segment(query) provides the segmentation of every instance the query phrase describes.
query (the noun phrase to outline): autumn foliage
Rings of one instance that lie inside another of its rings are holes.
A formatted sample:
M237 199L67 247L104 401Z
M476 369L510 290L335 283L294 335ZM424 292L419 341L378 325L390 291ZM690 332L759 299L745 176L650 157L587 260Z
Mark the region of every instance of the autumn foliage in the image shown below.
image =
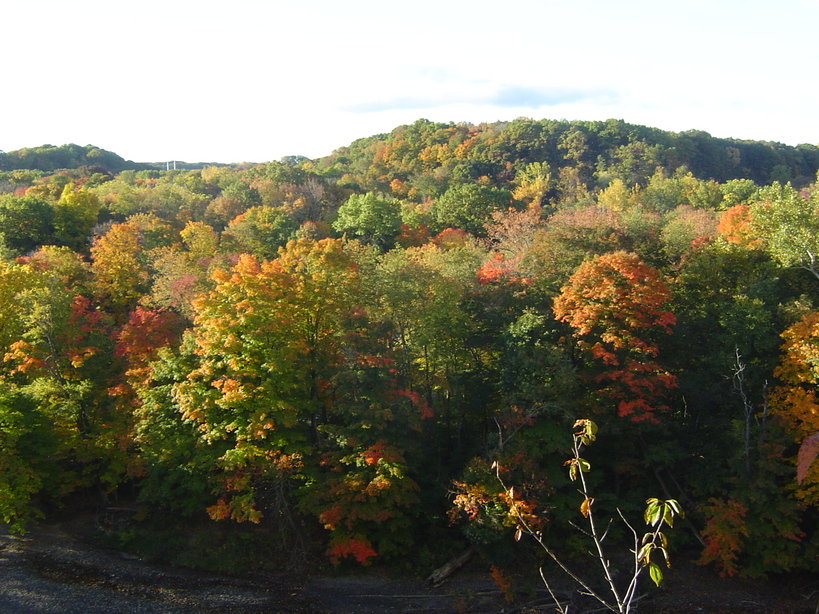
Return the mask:
M735 575L739 572L738 557L742 550L744 541L749 535L746 523L747 509L742 503L734 500L724 500L713 498L702 508L708 520L702 535L705 542L705 548L699 560L700 564L715 564L720 576L730 576Z
M595 378L607 394L617 401L617 414L634 422L657 420L655 412L666 408L663 399L667 391L676 387L676 378L658 363L659 346L656 340L659 333L669 334L676 319L667 308L671 292L656 270L646 265L634 254L615 252L587 260L577 269L554 302L554 312L557 319L568 324L577 343L600 367L601 371Z
M354 142L319 160L290 156L278 162L164 170L73 145L0 155L0 520L19 531L42 511L59 510L70 494L77 505L134 507L136 515L112 540L137 550L161 543L149 556L230 569L239 562L274 566L276 555L322 556L337 564L404 563L420 570L474 544L499 570L520 516L568 550L574 543L549 523L592 510L591 500L579 502L563 468L565 428L588 411L613 437L593 450L594 473L601 515L617 493L651 494L659 481L701 506L689 519L704 533L707 560L725 574L816 569L817 439L817 202L815 150L719 140L694 132L671 134L622 123L519 119L491 124L418 122ZM496 459L514 491L502 489L489 463ZM233 539L233 559L213 542ZM791 172L792 185L762 184ZM54 159L80 162L60 171Z
M807 442L819 432L819 399L815 388L819 382L819 312L810 312L783 332L782 359L774 373L781 383L772 392L772 404L777 416L781 419L789 434L798 443ZM819 467L812 463L808 466L806 452L802 452L803 461L798 467L801 483L796 493L802 500L816 504L819 500ZM811 443L805 449L809 451Z
M738 204L721 213L716 231L729 242L738 244L751 246L758 245L760 241L754 238L754 233L751 224L750 206L742 204Z

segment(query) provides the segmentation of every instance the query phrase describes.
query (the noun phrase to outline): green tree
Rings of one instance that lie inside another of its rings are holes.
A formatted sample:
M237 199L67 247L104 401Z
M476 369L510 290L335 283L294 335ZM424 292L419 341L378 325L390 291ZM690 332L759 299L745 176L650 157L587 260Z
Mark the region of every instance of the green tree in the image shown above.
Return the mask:
M750 209L751 223L764 242L765 247L783 267L797 267L807 270L819 280L819 264L816 259L819 252L819 190L814 190L808 198L804 198L789 184L783 185L776 183L758 192Z
M0 378L0 520L14 532L22 532L30 521L43 515L32 501L44 483L43 469L48 455L54 448L48 444L48 423L44 416L37 411L37 406L4 380Z
M744 203L750 199L759 187L750 179L734 179L721 184L720 189L723 194L723 201L722 208L727 209L735 205Z
M10 195L1 195L0 200L0 227L6 247L18 253L26 253L41 245L53 242L54 236L54 212L51 206L45 201L32 196L25 196L17 197Z
M451 187L433 202L430 211L439 231L449 227L462 229L476 236L481 236L485 235L484 224L490 220L492 212L504 209L511 205L511 196L509 192L500 189L474 184L458 184Z
M266 206L258 206L250 209L232 220L223 234L222 241L224 248L243 253L248 253L261 258L275 258L280 247L284 246L293 236L297 227L291 216L281 208L277 208Z
M382 249L387 249L391 247L401 225L401 205L398 200L390 198L381 198L370 192L362 195L352 194L339 209L337 218L333 224L333 229L372 244L376 245Z
M682 205L670 211L664 216L663 225L660 235L663 252L670 261L675 263L679 262L700 244L715 238L717 231L717 221L714 212L701 209L696 209L686 205Z

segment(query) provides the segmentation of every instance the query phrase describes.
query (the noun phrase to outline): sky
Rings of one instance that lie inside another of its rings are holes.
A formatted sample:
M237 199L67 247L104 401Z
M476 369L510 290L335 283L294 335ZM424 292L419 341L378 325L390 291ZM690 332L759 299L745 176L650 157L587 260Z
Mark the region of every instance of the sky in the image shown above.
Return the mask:
M682 2L651 0L492 0L311 0L282 2L277 0L5 0L2 12L0 99L0 151L49 144L92 144L135 161L264 162L288 155L323 156L355 140L425 118L433 121L482 123L526 117L537 119L600 120L614 118L673 131L704 130L715 136L819 145L819 45L815 44L819 17L819 0L689 0Z

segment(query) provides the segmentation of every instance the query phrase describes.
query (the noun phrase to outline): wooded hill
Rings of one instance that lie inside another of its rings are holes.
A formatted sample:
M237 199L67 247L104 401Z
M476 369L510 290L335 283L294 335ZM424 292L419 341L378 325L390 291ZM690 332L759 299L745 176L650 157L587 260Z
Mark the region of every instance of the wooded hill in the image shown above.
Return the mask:
M360 139L317 162L319 167L338 177L350 174L366 190L387 189L386 178L410 181L414 178L432 174L436 180L475 180L484 175L498 181L510 181L520 165L535 162L547 163L555 170L567 167L576 169L577 175L587 185L600 187L616 177L630 184L645 184L657 167L673 170L685 166L699 179L712 179L720 182L745 178L760 184L791 181L797 185L813 182L819 165L819 148L814 145L789 146L777 143L715 138L702 131L674 133L615 120L590 122L518 119L513 121L477 125L435 123L423 120L397 128L388 134ZM427 185L423 183L415 187L423 192Z
M335 563L401 562L429 570L470 544L501 567L526 546L513 540L521 509L559 549L583 550L568 526L581 505L563 463L570 457L571 426L580 418L592 418L601 430L587 458L596 514L615 516L617 507L637 525L647 497L680 500L690 525L673 533L671 549L686 549L721 574L762 575L817 567L819 468L812 461L819 424L816 384L819 377L819 201L817 148L719 139L697 132L675 134L616 121L572 122L521 120L475 126L422 121L352 143L317 161L294 155L277 162L171 170L135 167L109 152L73 146L4 153L0 177L0 517L15 529L72 501L134 511L108 537L147 556L223 570L324 558ZM500 486L494 461L513 494Z
M698 178L720 181L747 178L759 184L790 181L799 186L813 181L819 166L819 146L807 144L792 147L780 143L716 138L701 130L675 133L616 120L590 122L522 119L478 125L433 122L420 120L411 125L398 127L391 133L362 138L317 161L326 176L354 175L364 189L385 189L373 175L380 170L386 175L405 181L439 167L437 181L452 174L456 178L499 177L510 164L514 167L530 162L548 162L553 168L576 167L587 183L595 173L602 184L615 175L631 183L644 183L658 166L669 170L685 166ZM0 153L0 171L27 169L43 171L97 167L109 173L163 167L154 163L137 163L125 160L116 154L90 145L82 147L72 144L57 147L48 145ZM308 160L302 156L287 156L281 162L292 166ZM180 162L178 168L189 169L215 164ZM370 183L357 175L367 166Z
M115 153L89 145L83 147L73 144L59 146L45 145L37 147L20 149L8 153L0 151L0 171L25 170L33 170L47 172L68 169L79 169L86 168L114 174L124 170L139 170L153 167L151 165L141 164L125 160Z

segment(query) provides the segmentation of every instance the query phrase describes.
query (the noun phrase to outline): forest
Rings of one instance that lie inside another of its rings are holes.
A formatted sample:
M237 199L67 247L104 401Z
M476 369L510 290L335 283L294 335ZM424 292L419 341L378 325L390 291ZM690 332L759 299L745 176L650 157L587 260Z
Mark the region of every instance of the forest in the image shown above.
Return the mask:
M578 494L563 461L571 456L571 429L578 419L592 419L599 428L586 476L599 517L641 518L647 498L676 499L687 517L669 536L672 550L688 552L716 574L755 577L818 569L819 437L819 184L819 147L713 138L705 132L672 133L620 121L584 122L520 119L479 125L420 121L340 147L327 157L229 165L135 163L93 146L50 145L0 154L0 520L16 531L79 506L130 511L109 530L109 539L150 559L226 571L281 566L285 560L328 566L390 565L428 572L471 545L501 568L528 546L514 540L522 509L553 547L570 554L586 548L568 523L578 517ZM614 524L611 540L625 537Z

